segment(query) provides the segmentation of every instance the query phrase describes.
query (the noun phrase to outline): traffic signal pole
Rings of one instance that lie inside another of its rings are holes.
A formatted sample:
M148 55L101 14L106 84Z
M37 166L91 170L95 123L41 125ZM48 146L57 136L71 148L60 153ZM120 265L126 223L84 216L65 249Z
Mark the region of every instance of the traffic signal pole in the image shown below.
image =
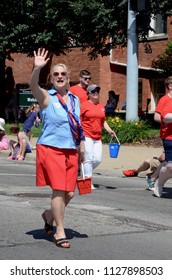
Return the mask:
M128 15L127 36L127 73L126 94L126 121L131 121L138 120L138 40L136 32L136 16L137 12L132 10L131 9L130 0L128 0Z

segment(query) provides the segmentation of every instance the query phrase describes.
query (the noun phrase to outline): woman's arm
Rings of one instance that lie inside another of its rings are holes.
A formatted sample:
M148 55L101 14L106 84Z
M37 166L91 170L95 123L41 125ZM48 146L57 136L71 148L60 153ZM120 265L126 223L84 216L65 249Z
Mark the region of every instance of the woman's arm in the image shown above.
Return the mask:
M37 116L35 120L35 122L39 122L37 123L41 122L41 119Z
M161 114L157 112L155 112L154 115L154 120L157 122L161 123Z
M41 69L46 65L50 58L47 58L48 51L47 51L44 49L38 49L38 50L37 54L34 50L34 68L32 73L30 82L30 86L33 96L37 99L39 104L40 104L41 108L45 108L48 105L49 101L49 95L47 91L39 86L38 81L39 83L39 77Z
M172 113L167 113L163 118L163 122L166 123L172 123Z
M105 121L103 126L106 131L113 137L116 136L116 133L111 129L106 121Z

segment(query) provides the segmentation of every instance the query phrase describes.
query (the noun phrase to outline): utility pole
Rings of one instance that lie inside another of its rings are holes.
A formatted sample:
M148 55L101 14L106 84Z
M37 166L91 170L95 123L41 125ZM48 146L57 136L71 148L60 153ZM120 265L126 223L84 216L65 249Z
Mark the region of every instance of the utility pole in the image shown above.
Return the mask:
M127 76L126 97L126 121L131 121L138 120L138 40L136 32L136 18L137 12L133 10L131 10L132 6L130 2L132 0L128 0L128 16L127 37Z

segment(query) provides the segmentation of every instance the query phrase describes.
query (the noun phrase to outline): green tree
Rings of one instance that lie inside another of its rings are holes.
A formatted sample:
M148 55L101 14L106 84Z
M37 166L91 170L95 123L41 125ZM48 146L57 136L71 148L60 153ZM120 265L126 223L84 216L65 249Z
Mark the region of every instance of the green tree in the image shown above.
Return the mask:
M172 41L170 41L167 45L167 47L164 52L165 53L160 54L157 59L153 60L152 64L152 68L153 67L157 69L161 69L164 70L164 76L171 76L172 74Z
M83 50L88 49L88 54L90 58L94 58L99 54L103 56L109 54L110 49L115 47L119 44L126 44L127 32L127 14L128 0L94 0L90 1L86 0L44 0L40 1L36 0L1 0L0 5L1 14L0 15L0 93L1 97L0 110L2 112L4 105L4 79L5 59L12 59L12 53L16 53L21 52L29 55L33 55L33 50L39 47L45 47L52 53L57 55L68 52L70 46L78 46ZM170 12L170 7L171 0L150 0L149 10L145 11L145 15L153 13L165 13ZM141 39L148 29L149 25L138 28L138 35ZM108 41L111 36L112 40Z

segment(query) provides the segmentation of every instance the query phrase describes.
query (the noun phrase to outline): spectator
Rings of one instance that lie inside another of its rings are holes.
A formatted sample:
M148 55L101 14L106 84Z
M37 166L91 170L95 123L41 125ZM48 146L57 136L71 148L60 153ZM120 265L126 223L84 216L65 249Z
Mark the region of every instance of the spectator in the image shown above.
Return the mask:
M7 122L15 121L15 123L18 123L17 103L17 99L15 85L15 81L14 79L12 67L7 67L5 73L5 103L5 117ZM12 118L14 119L11 119L11 115L13 115Z
M115 91L111 90L108 93L108 99L106 105L105 104L105 109L106 115L114 114L115 111L117 107L119 100L119 94L116 94Z
M34 103L28 107L25 112L26 118L26 119L23 126L23 131L25 132L29 139L31 145L31 149L32 149L36 148L32 146L32 140L31 142L32 137L32 133L31 129L34 124L36 128L37 126L38 128L38 126L41 121L41 120L38 116L39 109L39 105L35 103Z
M2 118L0 118L0 151L9 149L9 144L6 133L4 128L5 122L6 121Z
M146 176L146 178L148 185L148 186L151 191L154 187L154 182L157 177L156 178L157 172L155 175L155 172L160 164L165 161L165 154L164 152L158 157L154 157L151 159L147 159L143 161L137 169L123 170L123 174L127 177L137 177L140 172L143 172L149 170L149 172Z
M78 84L70 87L69 90L72 93L78 97L80 101L80 103L82 103L88 100L87 89L88 86L91 79L91 76L89 71L85 70L81 70L80 73L80 75L79 80L80 80Z
M20 127L16 124L15 124L10 127L10 132L16 135L17 135L17 141L11 140L9 142L9 147L11 151L7 159L10 160L15 160L22 161L25 159L26 153L31 153L31 149L28 137L26 135L24 132L20 132Z

